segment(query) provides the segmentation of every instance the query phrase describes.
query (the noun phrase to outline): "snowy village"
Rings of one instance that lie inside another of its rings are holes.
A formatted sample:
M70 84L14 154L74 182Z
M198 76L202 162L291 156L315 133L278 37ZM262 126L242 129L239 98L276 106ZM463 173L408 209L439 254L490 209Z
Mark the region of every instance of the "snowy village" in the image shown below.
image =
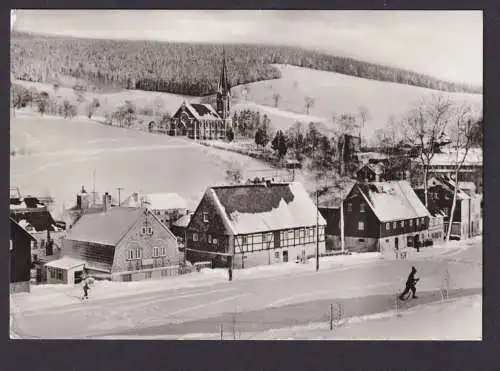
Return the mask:
M227 22L211 12L205 20L208 39L147 40L105 35L106 22L100 25L103 37L87 36L83 30L59 34L49 20L64 16L78 30L78 11L18 11L11 26L10 220L10 337L14 339L325 340L481 340L483 199L482 88L463 77L451 78L415 65L372 63L369 55L350 58L311 44L304 35L296 43L280 44L280 37L248 33L260 42L221 37L213 23ZM137 21L174 23L176 17L192 18L191 12L157 12ZM236 20L259 24L259 16L235 11ZM275 23L286 28L286 15L276 16Z

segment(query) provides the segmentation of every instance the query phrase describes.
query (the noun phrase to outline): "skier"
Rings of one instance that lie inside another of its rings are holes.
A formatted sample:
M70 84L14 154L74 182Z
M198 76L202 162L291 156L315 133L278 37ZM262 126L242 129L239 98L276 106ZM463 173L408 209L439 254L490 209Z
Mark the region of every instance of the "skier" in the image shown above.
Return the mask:
M400 300L404 300L405 296L409 293L410 289L412 293L412 298L414 299L418 298L416 295L416 284L419 280L419 278L415 277L417 271L415 267L413 265L410 273L406 282L406 286L405 289L401 295L399 296Z
M84 295L82 298L82 300L88 300L88 291L90 288L88 285L87 281L85 281L85 283L83 287Z

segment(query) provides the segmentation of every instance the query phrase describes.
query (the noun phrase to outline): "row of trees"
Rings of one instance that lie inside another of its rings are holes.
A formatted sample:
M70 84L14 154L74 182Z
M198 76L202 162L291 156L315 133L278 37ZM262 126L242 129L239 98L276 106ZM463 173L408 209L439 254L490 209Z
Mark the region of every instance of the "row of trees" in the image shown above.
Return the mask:
M11 69L15 78L39 82L54 82L61 76L69 76L101 84L190 95L204 95L215 91L220 69L222 45L132 41L76 39L52 36L32 35L14 32L11 37ZM365 62L297 48L256 45L224 45L229 66L232 86L267 79L280 78L280 72L270 64L275 63L293 65L320 70L336 72L369 79L402 83L446 91L459 91L480 93L481 89L477 87L447 82L414 72ZM275 105L279 102L279 96L275 96Z

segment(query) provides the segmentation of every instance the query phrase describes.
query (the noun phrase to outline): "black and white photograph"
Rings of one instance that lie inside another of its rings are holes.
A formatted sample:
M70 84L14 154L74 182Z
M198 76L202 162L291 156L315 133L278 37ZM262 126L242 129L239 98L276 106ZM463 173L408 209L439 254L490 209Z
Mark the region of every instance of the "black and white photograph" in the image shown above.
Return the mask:
M251 10L13 9L10 26L10 164L9 209L10 234L10 338L20 342L26 339L255 341L268 340L483 340L483 11L366 10Z

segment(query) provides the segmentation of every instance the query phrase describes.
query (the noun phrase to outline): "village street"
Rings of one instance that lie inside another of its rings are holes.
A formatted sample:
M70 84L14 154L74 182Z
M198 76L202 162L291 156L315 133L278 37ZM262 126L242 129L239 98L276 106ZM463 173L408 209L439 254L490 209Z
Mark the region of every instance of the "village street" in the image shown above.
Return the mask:
M23 338L95 338L120 335L138 335L147 336L170 335L174 338L189 334L208 333L218 336L221 324L227 338L231 338L233 325L238 331L249 333L290 326L327 321L330 313L330 304L341 304L344 318L382 312L394 309L396 293L401 290L412 265L416 266L421 280L418 286L419 299L402 303L402 310L410 306L441 300L440 291L448 270L450 298L482 294L482 239L478 237L470 240L452 243L452 247L427 248L418 253L413 253L407 261L388 261L369 254L366 258L356 256L323 258L320 262L320 271L316 272L313 260L305 265L290 263L281 267L264 267L264 269L236 271L232 282L228 282L226 272L222 270L208 270L186 276L127 285L122 283L96 283L91 289L89 303L80 303L81 287L35 287L31 294L12 295L13 331Z

